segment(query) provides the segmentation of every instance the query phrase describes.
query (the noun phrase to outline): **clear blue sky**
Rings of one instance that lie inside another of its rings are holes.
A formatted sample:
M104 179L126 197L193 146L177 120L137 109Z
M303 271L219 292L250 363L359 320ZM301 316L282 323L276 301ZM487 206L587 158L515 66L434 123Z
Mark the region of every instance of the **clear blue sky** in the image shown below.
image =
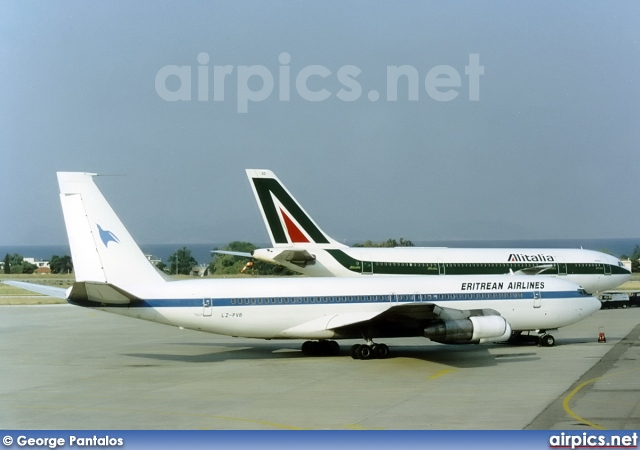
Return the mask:
M99 179L98 184L137 240L143 243L195 243L268 240L243 169L272 168L324 230L339 240L405 238L413 240L640 237L640 207L637 178L640 167L640 2L513 2L509 1L457 2L157 2L3 1L0 6L0 245L57 244L67 242L57 194L56 171L84 171L125 176ZM399 79L397 100L391 101L387 71L404 65L417 75L418 85L410 86L407 77ZM484 73L475 77L464 72L475 54ZM191 89L175 70L190 70ZM183 99L168 101L169 94Z

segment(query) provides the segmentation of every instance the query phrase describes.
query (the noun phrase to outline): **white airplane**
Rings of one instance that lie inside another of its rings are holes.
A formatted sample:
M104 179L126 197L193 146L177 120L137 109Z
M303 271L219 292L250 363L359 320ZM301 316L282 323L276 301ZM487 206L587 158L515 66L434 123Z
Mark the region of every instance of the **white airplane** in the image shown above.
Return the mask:
M274 174L269 170L247 169L247 174L273 247L257 249L251 253L216 251L255 259L284 266L293 271L310 276L405 275L492 275L512 273L530 275L551 275L577 283L590 293L611 289L623 283L631 277L631 273L617 258L604 253L581 249L535 248L433 248L419 247L371 248L348 247L331 238L319 227Z
M427 277L372 277L365 283L355 277L218 279L173 280L158 271L146 258L93 181L95 174L62 172L58 176L62 206L75 272L75 282L63 295L71 304L174 326L232 336L265 339L308 339L301 348L305 354L338 354L339 346L333 339L364 339L366 343L353 345L350 353L355 360L388 357L389 346L372 341L378 338L423 336L437 342L459 344L507 341L514 331L545 331L575 323L598 310L601 302L573 283L553 277L535 277L514 275ZM554 336L542 334L541 345L554 345Z

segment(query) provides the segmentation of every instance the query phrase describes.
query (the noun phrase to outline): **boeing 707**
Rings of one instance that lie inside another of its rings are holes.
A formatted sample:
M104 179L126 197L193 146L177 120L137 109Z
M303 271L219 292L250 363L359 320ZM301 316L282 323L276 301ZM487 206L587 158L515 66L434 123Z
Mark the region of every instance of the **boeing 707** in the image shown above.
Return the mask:
M389 356L389 346L375 341L382 338L421 336L442 344L472 344L507 341L514 331L536 331L541 333L541 345L554 345L554 337L544 332L577 322L598 310L601 303L575 284L559 278L512 275L457 275L445 277L372 277L365 283L355 277L212 279L175 280L157 270L146 258L94 182L95 174L64 172L58 174L61 203L74 266L75 282L63 295L70 304L184 328L232 336L262 339L305 339L302 349L305 354L339 354L338 339L363 339L365 343L352 345L351 356L355 359L383 358Z

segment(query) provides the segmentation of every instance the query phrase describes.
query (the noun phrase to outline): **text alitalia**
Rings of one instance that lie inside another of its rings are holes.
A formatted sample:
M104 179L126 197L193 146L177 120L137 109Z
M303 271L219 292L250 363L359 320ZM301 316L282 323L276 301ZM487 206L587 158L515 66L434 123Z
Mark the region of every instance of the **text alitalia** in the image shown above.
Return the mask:
M554 257L550 255L536 254L532 255L524 254L510 254L508 258L508 262L553 262L555 261Z

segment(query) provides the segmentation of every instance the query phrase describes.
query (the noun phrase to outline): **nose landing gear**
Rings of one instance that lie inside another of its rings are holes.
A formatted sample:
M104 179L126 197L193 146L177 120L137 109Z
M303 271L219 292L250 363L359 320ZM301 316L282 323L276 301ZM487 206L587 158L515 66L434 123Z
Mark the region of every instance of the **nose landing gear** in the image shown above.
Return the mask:
M539 336L538 341L538 346L547 347L551 347L555 345L555 338L551 335L546 333Z

